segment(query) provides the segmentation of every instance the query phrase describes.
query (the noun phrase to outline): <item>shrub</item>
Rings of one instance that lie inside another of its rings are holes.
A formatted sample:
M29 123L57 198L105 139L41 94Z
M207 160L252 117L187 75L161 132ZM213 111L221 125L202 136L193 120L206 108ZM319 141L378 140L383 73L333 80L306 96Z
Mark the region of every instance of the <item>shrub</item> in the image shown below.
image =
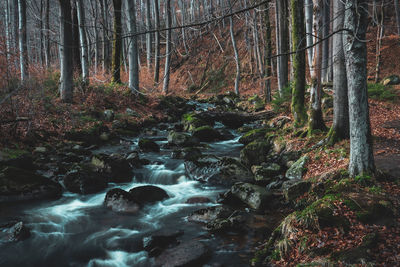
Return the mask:
M369 83L368 86L368 94L369 98L380 100L385 100L392 101L397 100L398 96L395 91L391 86L384 86L383 84L377 83Z

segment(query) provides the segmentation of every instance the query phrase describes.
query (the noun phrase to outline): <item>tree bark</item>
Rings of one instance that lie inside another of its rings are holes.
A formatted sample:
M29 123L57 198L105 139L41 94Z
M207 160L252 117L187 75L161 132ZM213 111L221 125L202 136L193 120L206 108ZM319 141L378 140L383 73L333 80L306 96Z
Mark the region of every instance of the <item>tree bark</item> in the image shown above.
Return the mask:
M323 13L322 18L323 22L322 27L322 37L325 39L322 43L322 52L321 73L321 78L323 83L325 83L329 82L329 70L330 66L329 65L330 49L329 44L330 46L329 38L326 37L329 36L330 28L330 0L323 0Z
M129 88L133 94L137 94L139 91L139 78L138 55L138 51L136 31L136 13L135 2L130 0L126 0L126 5L128 16L128 30L130 35L129 56Z
M20 66L21 78L21 82L25 83L28 77L28 64L27 41L26 20L26 0L18 0L19 25L19 29L18 33L19 37L19 48Z
M120 69L121 65L121 59L122 39L121 40L122 35L121 12L122 1L120 0L113 0L114 12L114 23L113 27L114 27L113 39L112 62L112 82L119 83L121 83Z
M163 91L166 95L168 93L170 77L170 65L172 49L171 34L171 4L171 0L166 0L166 28L168 28L166 32L166 55L163 84Z
M346 32L344 35L344 44L347 74L349 78L348 83L349 115L350 123L350 153L349 172L351 176L355 176L373 172L375 171L369 113L367 90L367 50L365 41L366 37L368 11L367 0L347 0L345 8L345 17L344 28L348 29L353 32Z
M396 15L397 29L399 37L400 35L400 13L399 0L394 0L395 9Z
M345 60L343 48L343 33L338 33L333 36L333 87L334 97L333 102L334 110L333 123L328 135L329 143L332 145L340 140L349 138L349 124L348 101L348 97L347 78ZM333 21L333 32L337 31L344 28L344 3L340 1L333 1L333 14L335 19Z
M276 41L277 53L278 55L283 54L277 58L277 66L278 86L278 90L280 95L282 96L284 88L288 86L288 56L284 54L288 52L288 20L287 22L288 14L288 9L287 0L283 0L279 1L276 1L275 6L276 4Z
M45 46L45 63L47 68L51 67L50 66L50 27L49 23L50 15L49 17L50 11L50 0L46 0L45 13L45 21L44 25L45 35L45 42L44 40Z
M72 55L73 43L71 34L72 30L71 5L69 0L59 0L60 6L60 64L61 71L60 86L60 93L62 101L70 103L73 99L73 64Z
M271 33L270 15L269 10L270 6L268 2L265 5L264 17L265 29L265 53L264 64L265 68L264 72L265 84L265 93L264 91L265 100L269 102L272 100L271 85L271 80L270 80L272 75L271 71L272 67L271 58L272 54Z
M102 23L103 30L102 51L102 64L103 72L104 72L108 73L110 65L109 54L109 49L108 28L108 19L107 21L108 15L108 1L106 0L100 0L101 9Z
M159 81L160 58L160 32L158 31L160 28L160 23L159 4L159 0L155 0L154 6L155 20L155 26L157 30L155 33L155 53L154 57L155 63L154 61L155 66L154 71L154 79L155 83L158 83Z
M81 56L82 74L83 83L86 84L88 83L89 74L88 57L88 49L86 36L85 21L85 17L84 8L82 0L76 0L77 10L78 20L79 24L80 48L81 53L80 54Z
M73 64L77 71L81 72L82 68L80 54L80 49L79 30L79 26L77 12L77 7L75 1L72 1L71 5L72 9L72 29L73 49Z
M152 52L152 35L151 33L147 33L146 36L146 48L147 56L146 54L147 61L147 65L148 69L151 69L152 67L152 62L151 58ZM150 31L152 27L151 22L151 9L150 0L146 0L146 27L147 31Z
M305 0L305 15L306 31L306 35L307 47L311 47L313 44L313 4L312 0ZM313 48L308 48L307 51L308 64L309 68L310 76L313 76L313 67L312 69L313 61Z
M236 96L240 94L239 90L240 74L240 64L238 51L234 34L233 29L233 20L232 16L229 17L230 25L230 34L233 48L234 52L235 61L236 65L236 75L234 88ZM230 8L232 14L232 5Z
M11 44L11 38L10 19L10 9L9 0L6 0L5 13L5 22L6 44L6 53L7 65L10 64L10 60Z
M292 93L292 103L291 107L294 118L295 127L300 127L304 125L307 121L307 117L304 100L306 80L305 82L305 71L306 67L305 56L305 51L306 43L304 21L304 11L303 13L304 1L302 0L291 0L292 24L292 46L296 54L294 54L293 62L294 72L294 81Z
M311 78L310 108L309 117L309 124L308 135L312 134L314 130L325 130L326 128L323 119L321 105L321 96L322 92L321 79L322 48L322 42L316 43L322 39L322 26L323 22L322 17L323 0L313 0L314 10L314 15L313 19L314 23L314 41L315 45L313 62L313 68L314 72Z

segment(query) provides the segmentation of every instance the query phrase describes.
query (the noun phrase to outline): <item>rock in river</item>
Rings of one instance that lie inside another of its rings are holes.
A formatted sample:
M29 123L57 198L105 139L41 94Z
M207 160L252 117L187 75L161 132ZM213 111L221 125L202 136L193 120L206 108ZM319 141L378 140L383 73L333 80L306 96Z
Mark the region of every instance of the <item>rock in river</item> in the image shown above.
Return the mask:
M105 206L113 211L122 213L126 213L130 214L135 213L139 210L139 206L130 193L118 188L114 188L107 192L106 196L105 197L104 204Z
M138 203L142 205L163 200L169 198L169 196L166 192L166 191L156 186L148 185L144 186L141 186L133 188L129 191L129 192L134 200Z
M165 250L164 252L155 259L155 266L163 266L167 267L180 266L201 266L208 259L210 255L210 251L206 245L199 241L194 240L182 243L176 247Z
M231 158L226 157L222 158L211 156L204 156L195 161L189 161L185 162L185 169L188 176L192 179L200 181L207 182L213 184L230 186L237 182L242 182L251 181L253 177L252 173L242 164L238 160Z
M84 166L84 167L72 170L65 176L63 181L65 186L70 192L84 194L90 194L99 192L103 190L107 187L107 180L104 176L99 173L94 171L89 168Z
M0 171L0 202L24 201L29 200L54 199L61 197L62 190L61 186L57 183L49 179L30 171L20 169L12 167L7 167Z

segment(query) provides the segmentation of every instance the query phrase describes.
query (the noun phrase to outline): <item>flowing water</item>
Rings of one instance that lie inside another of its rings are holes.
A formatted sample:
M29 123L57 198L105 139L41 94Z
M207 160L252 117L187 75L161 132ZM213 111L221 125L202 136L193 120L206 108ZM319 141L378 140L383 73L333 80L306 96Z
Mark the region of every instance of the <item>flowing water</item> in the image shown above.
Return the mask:
M142 158L148 159L153 163L135 171L132 175L132 182L121 184L110 184L107 190L100 193L89 195L81 195L65 192L60 200L3 207L2 213L6 215L0 220L5 220L16 217L25 222L32 232L31 237L24 242L6 243L0 244L0 266L153 266L152 260L141 247L143 238L149 236L157 230L163 229L184 231L184 235L180 237L181 241L196 239L202 240L214 251L210 263L221 263L227 266L241 266L248 265L240 261L240 254L246 252L246 248L241 248L221 237L212 236L199 225L187 221L186 217L195 210L216 204L184 204L187 199L194 196L207 197L215 201L219 193L223 192L227 188L215 187L190 180L185 175L184 164L183 160L171 159L172 150L161 148L161 153L149 153L141 154ZM105 194L109 189L117 187L127 190L137 186L149 184L155 185L165 190L171 198L154 204L145 206L137 215L120 215L104 208L103 203ZM211 143L205 153L214 155L235 157L239 156L240 145L238 141L238 135L232 131L234 138L227 141ZM126 152L137 147L137 139L132 139L129 146L125 144L103 147L95 152L109 153L120 152ZM166 142L167 131L158 130L158 135L152 137L162 147Z

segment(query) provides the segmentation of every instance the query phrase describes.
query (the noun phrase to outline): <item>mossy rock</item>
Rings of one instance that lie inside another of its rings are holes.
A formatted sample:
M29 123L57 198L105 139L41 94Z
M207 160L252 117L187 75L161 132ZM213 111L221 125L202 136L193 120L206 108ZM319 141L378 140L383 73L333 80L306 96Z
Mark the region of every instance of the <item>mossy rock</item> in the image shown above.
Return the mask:
M201 119L202 118L197 117L195 113L187 113L183 115L182 119L183 127L184 125L184 130L187 131L191 132L195 130L197 128L204 126L213 126L214 124L205 120Z
M254 178L256 182L261 184L266 185L276 180L276 176L281 172L281 166L275 163L263 163L260 165L252 165L251 169L254 175Z
M3 202L26 201L33 200L52 199L56 199L60 197L62 192L61 186L57 183L49 179L35 173L31 171L21 169L13 167L6 167L0 171L0 203Z
M293 201L297 198L301 196L309 191L312 185L313 184L309 181L295 181L291 180L285 182L282 187L283 189L283 193L286 200L287 201Z
M371 256L370 249L371 249L376 247L379 240L379 235L376 233L370 233L363 237L361 245L355 248L350 249L333 253L331 256L332 259L352 264L360 263L364 264L365 262L373 259L372 254Z
M250 166L255 165L259 165L264 162L266 161L268 154L270 150L271 146L270 142L263 140L257 140L250 143L243 148L240 153L240 158L245 165Z
M173 131L170 131L167 138L169 144L173 144L174 145L183 147L190 146L194 146L199 144L199 140L198 139L193 137L186 133L182 133Z
M263 209L268 206L273 197L272 193L268 192L265 188L260 186L248 183L237 183L230 188L232 195L236 197L251 208L257 210Z
M306 169L305 170L305 165L309 159L309 157L307 156L303 156L294 163L287 171L285 175L286 177L287 178L291 180L301 180L304 173Z
M262 129L257 129L251 130L246 133L239 139L239 143L246 145L258 139L263 139L267 133L271 131L271 129L267 128L260 128Z
M400 84L400 77L397 75L391 75L387 77L386 77L382 80L382 84L385 86L390 85L395 85Z
M148 139L140 139L138 144L140 149L145 152L159 152L160 150L160 148L158 144L152 140Z
M264 109L265 109L265 104L264 100L257 95L255 95L248 98L248 102L249 102L253 105L254 111L260 111Z
M220 140L222 139L222 135L216 130L210 126L203 126L193 130L192 137L197 139L203 142L210 142Z
M345 203L350 209L354 211L358 220L366 224L374 224L391 225L394 221L394 216L396 213L394 206L390 200L386 197L384 195L380 195L363 192L357 193L354 192L345 194Z

